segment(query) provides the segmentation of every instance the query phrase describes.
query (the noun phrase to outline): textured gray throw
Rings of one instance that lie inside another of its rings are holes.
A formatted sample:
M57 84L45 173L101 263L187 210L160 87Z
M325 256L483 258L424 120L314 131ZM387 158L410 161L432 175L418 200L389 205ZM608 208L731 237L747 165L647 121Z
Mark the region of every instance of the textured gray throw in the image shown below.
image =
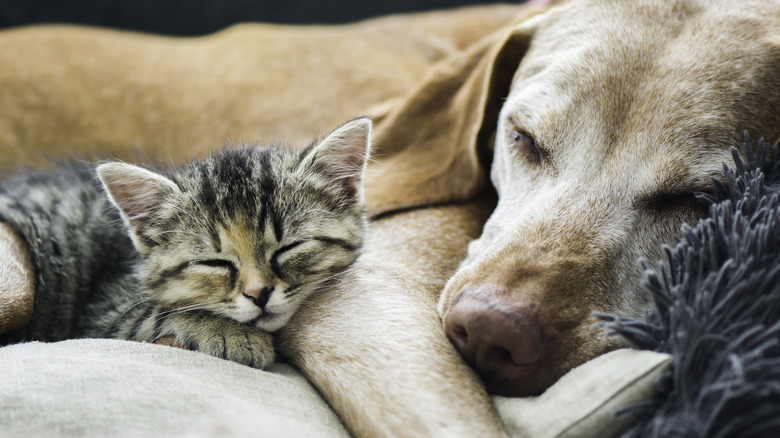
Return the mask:
M746 133L745 138L745 162L733 148L735 167L725 167L726 184L715 182L715 196L704 196L712 202L709 217L683 230L683 238L676 247L666 249L667 259L657 268L646 267L642 285L654 296L655 304L646 321L627 320L601 315L607 327L631 341L640 348L668 353L673 356L671 365L658 381L659 393L654 399L627 409L640 413L640 418L624 437L759 437L780 436L780 150L760 140L755 152Z

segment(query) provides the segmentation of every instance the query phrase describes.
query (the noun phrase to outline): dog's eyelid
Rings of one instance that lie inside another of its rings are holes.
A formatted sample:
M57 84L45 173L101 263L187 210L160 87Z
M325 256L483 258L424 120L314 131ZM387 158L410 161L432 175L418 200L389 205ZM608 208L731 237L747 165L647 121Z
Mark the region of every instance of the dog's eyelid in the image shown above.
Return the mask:
M544 164L546 160L547 154L540 146L534 137L526 131L518 128L511 129L509 134L511 138L510 139L513 145L521 147L524 153L526 153L529 159L536 164Z
M673 181L668 181L659 185L651 192L647 192L641 199L650 199L654 197L665 196L670 196L678 197L688 195L692 196L697 193L714 194L714 188L713 179L717 179L718 173L714 171L713 175L704 174L699 177L692 177L689 179L685 179Z
M684 207L684 206L697 208L709 205L708 196L712 193L712 189L701 190L701 186L697 185L685 186L687 187L677 188L659 189L659 190L639 196L634 205L655 210L662 210L666 209ZM706 195L703 198L700 194Z
M530 137L529 135L523 132L516 130L512 130L511 132L514 141L521 141L526 137Z
M699 194L711 195L714 194L714 186L711 178L705 178L704 180L698 181L692 181L680 187L667 189L663 192L669 195L679 196L695 196Z

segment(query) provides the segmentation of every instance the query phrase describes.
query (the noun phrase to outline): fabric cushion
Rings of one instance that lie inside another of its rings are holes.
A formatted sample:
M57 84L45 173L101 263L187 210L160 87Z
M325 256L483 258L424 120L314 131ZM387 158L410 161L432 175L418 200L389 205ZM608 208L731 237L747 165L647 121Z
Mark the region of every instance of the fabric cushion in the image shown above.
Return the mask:
M27 343L0 348L0 435L23 436L134 437L245 436L249 430L254 436L271 437L307 436L320 437L344 437L349 435L339 420L312 386L290 365L275 365L269 373L195 352L151 344L101 339L84 339L50 343Z
M631 415L616 415L617 411L651 398L656 389L654 384L659 376L667 367L671 360L669 355L639 350L621 349L596 358L572 370L539 397L519 398L494 397L494 401L505 426L512 437L554 438L575 437L580 438L617 436L633 420Z
M50 343L27 343L0 348L0 436L147 437L234 437L251 435L268 437L309 436L316 437L347 437L348 432L318 393L292 366L277 364L268 372L257 370L195 352L157 345L115 340L85 339ZM616 421L614 410L648 397L655 377L668 363L668 356L647 351L619 350L593 360L573 370L539 398L495 398L496 405L509 433L520 437L613 436L629 418Z

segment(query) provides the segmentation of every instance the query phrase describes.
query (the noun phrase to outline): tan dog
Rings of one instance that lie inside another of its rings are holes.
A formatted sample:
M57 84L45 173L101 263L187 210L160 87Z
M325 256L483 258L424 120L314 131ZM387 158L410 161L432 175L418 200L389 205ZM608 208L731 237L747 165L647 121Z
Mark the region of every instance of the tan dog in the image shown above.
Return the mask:
M780 14L777 1L647 0L607 1L572 1L518 26L514 36L531 44L512 80L510 92L499 117L491 176L500 199L480 238L469 245L468 256L443 293L440 309L448 336L493 392L508 395L538 394L574 366L622 345L622 341L594 328L594 311L641 319L649 307L648 297L638 286L640 256L652 261L660 258L662 245L677 241L682 223L693 223L708 210L693 193L711 191L711 178L722 178L722 163L730 161L730 147L740 145L742 130L773 140L780 137Z

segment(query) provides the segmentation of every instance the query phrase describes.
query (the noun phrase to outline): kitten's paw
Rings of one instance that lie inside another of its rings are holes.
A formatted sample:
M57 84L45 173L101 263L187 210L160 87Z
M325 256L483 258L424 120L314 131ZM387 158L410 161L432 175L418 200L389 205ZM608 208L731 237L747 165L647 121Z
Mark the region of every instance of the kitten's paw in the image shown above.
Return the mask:
M271 335L251 326L230 322L233 324L227 324L212 336L205 336L197 340L196 350L224 359L252 367L263 369L269 366L274 360L274 350Z
M243 325L235 321L214 315L206 314L179 314L176 319L170 317L165 331L162 335L170 334L174 336L176 343L188 349L205 353L213 356L256 368L264 369L274 362L274 349L271 335L252 326Z

